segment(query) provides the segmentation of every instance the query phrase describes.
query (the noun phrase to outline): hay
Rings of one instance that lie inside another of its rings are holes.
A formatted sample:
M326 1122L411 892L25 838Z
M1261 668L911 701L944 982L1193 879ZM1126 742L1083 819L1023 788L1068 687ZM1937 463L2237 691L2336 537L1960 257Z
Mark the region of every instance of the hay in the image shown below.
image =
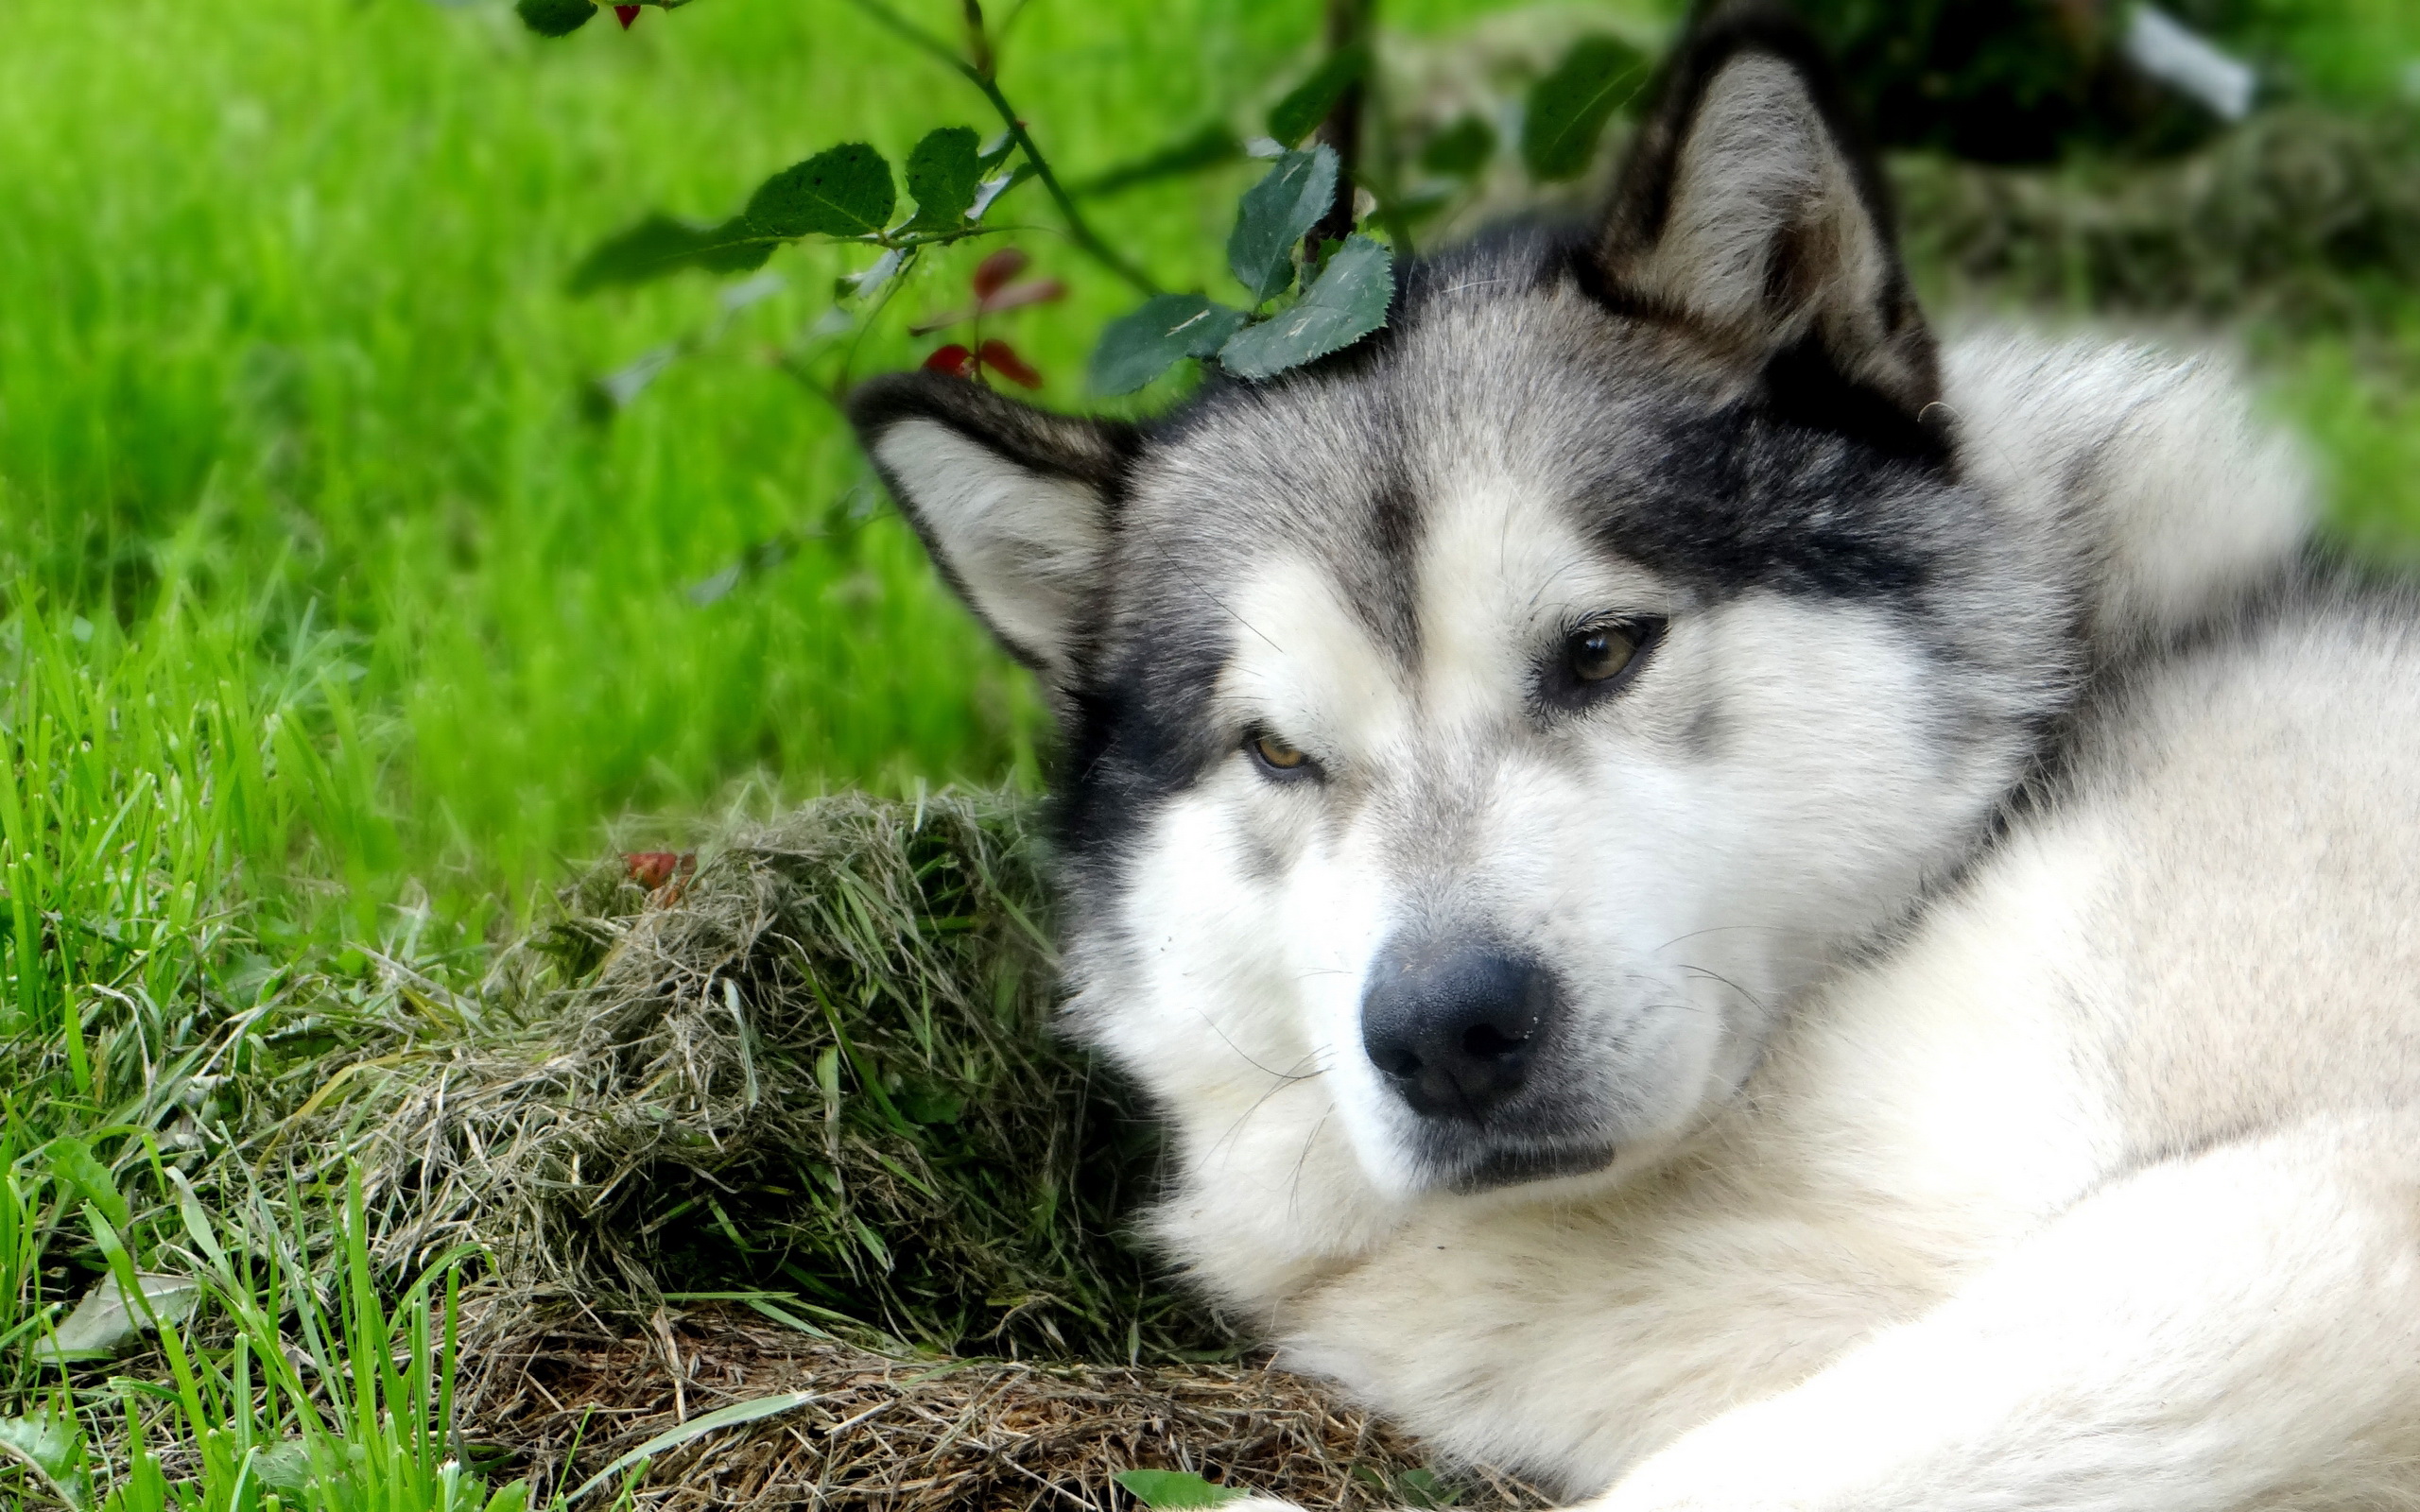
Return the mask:
M572 1487L664 1430L726 1405L805 1390L808 1404L685 1444L654 1463L635 1503L671 1512L782 1505L1123 1508L1111 1476L1129 1468L1184 1469L1322 1508L1425 1505L1430 1484L1416 1447L1298 1379L1255 1364L1133 1244L1122 1226L1156 1178L1159 1143L1115 1085L1046 1030L1056 985L1029 804L999 795L947 795L904 805L837 796L769 825L744 827L698 857L646 851L596 868L562 894L560 918L506 957L465 1037L359 1061L295 1142L361 1150L379 1254L400 1271L469 1243L490 1257L463 1332L459 1432L473 1459L499 1473L529 1475L541 1498ZM1452 1476L1464 1506L1535 1506L1546 1500L1516 1481L1473 1467Z
M1997 169L1927 157L1906 157L1892 163L1912 265L1949 283L1951 298L1979 290L2100 312L2215 319L2249 317L2342 326L2371 318L2420 280L2420 115L2407 110L2357 118L2300 106L2262 112L2197 153L2154 165L2096 159L2048 169Z
M562 918L518 954L497 995L512 1005L513 1031L424 1050L348 1113L372 1150L368 1186L388 1261L403 1266L461 1242L481 1246L511 1291L614 1299L645 1310L665 1295L754 1290L761 1303L874 1346L1119 1361L1231 1350L1214 1321L1167 1285L1121 1228L1155 1177L1155 1134L1085 1057L1046 1033L1056 983L1027 806L996 797L946 796L898 805L850 796L821 800L775 824L744 829L687 870L642 857L649 892L618 862L566 890Z
M823 1341L725 1311L659 1312L643 1327L619 1329L565 1314L475 1357L464 1389L481 1447L512 1454L514 1473L534 1472L539 1495L572 1486L666 1429L723 1406L801 1389L813 1400L777 1418L712 1434L656 1461L633 1500L651 1512L699 1512L727 1507L875 1505L908 1512L946 1508L1123 1508L1134 1503L1112 1486L1116 1471L1137 1468L1184 1469L1319 1509L1422 1505L1420 1456L1410 1443L1362 1414L1336 1406L1301 1380L1249 1365L1132 1366L1033 1362L901 1360ZM1447 1478L1465 1508L1544 1506L1537 1490L1500 1475L1477 1469Z

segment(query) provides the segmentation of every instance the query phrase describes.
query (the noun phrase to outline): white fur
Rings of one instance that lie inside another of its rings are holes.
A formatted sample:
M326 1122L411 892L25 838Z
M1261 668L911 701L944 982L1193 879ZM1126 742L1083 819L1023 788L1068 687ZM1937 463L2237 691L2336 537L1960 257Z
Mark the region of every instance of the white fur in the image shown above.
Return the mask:
M1966 434L1962 452L1972 472L2005 499L2044 516L2066 515L2095 539L2103 583L2100 630L2120 648L2185 627L2212 605L2271 575L2298 546L2315 515L2307 469L2290 437L2251 420L2244 385L2218 354L2183 358L2142 345L2077 339L2060 343L1994 332L1950 346L1944 356L1945 403Z

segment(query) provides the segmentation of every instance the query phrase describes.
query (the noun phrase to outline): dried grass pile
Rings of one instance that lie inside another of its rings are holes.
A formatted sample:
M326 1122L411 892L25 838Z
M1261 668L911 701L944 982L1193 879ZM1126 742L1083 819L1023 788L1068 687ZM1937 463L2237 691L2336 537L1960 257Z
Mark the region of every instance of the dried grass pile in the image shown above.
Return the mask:
M1126 1366L1001 1361L905 1361L811 1337L726 1309L660 1312L639 1332L602 1329L566 1313L474 1358L464 1390L480 1432L541 1466L561 1467L551 1484L572 1486L680 1420L777 1392L803 1392L810 1400L776 1418L702 1437L659 1459L632 1501L651 1512L785 1506L877 1506L909 1512L962 1508L1130 1508L1112 1477L1129 1468L1181 1469L1322 1509L1433 1505L1443 1485L1461 1508L1544 1506L1535 1489L1490 1471L1468 1471L1442 1484L1423 1471L1417 1448L1361 1413L1340 1408L1297 1379L1246 1364Z
M483 1246L514 1293L614 1298L645 1310L666 1294L755 1291L757 1305L879 1343L1008 1355L1124 1360L1224 1349L1219 1328L1159 1278L1124 1228L1153 1177L1158 1150L1151 1130L1089 1060L1046 1032L1056 985L1028 807L997 797L947 796L896 805L846 795L738 833L650 890L620 865L600 868L564 894L562 919L523 951L497 991L516 1027L429 1050L350 1114L375 1152L369 1185L389 1260L406 1263L463 1241Z
M1933 157L1909 157L1893 164L1910 258L1918 267L1960 284L2079 309L2210 319L2254 317L2340 325L2360 322L2420 282L2420 112L2405 110L2355 117L2302 106L2264 111L2191 155L2152 163L2103 159L2036 169L1995 168Z
M470 1034L380 1059L314 1134L365 1155L365 1185L387 1262L406 1270L468 1242L491 1257L463 1337L462 1433L551 1495L700 1414L797 1391L807 1400L662 1452L634 1496L645 1507L1131 1507L1111 1478L1124 1469L1186 1469L1325 1508L1420 1505L1430 1483L1416 1448L1294 1378L1256 1365L1137 1247L1125 1228L1158 1175L1153 1130L1087 1057L1047 1033L1056 983L1030 805L995 795L952 795L896 805L843 795L734 833L698 858L630 857L566 889L558 919L508 957ZM1462 1506L1543 1504L1527 1487L1480 1469L1461 1470Z

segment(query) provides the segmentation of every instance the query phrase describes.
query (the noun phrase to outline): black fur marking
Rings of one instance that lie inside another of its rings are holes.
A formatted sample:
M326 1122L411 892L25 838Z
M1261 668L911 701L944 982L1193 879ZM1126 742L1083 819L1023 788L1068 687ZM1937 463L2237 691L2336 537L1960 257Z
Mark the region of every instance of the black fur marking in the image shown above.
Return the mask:
M1842 375L1823 344L1811 334L1771 358L1762 378L1766 401L1772 413L1793 423L1849 436L1885 454L1947 465L1952 455L1945 407L1931 404L1912 415L1889 395Z
M1601 544L1716 601L1752 588L1833 598L1901 599L1926 583L1936 549L1896 511L1873 506L1907 491L1927 469L1827 433L1811 431L1744 402L1708 414L1674 420L1654 449L1655 469L1604 478L1595 491L1605 501L1594 523Z
M1229 653L1229 643L1217 627L1198 620L1151 645L1127 648L1115 660L1094 669L1085 685L1072 693L1065 766L1055 783L1052 826L1058 846L1082 884L1115 889L1123 861L1122 843L1135 840L1151 812L1199 781L1214 765L1235 755L1235 747L1204 717L1210 696Z
M898 422L920 419L940 422L1031 472L1080 481L1114 498L1121 491L1127 469L1142 446L1143 433L1132 424L1119 421L1056 415L1007 398L977 383L938 372L908 372L879 375L861 384L847 397L847 414L870 457L882 435Z

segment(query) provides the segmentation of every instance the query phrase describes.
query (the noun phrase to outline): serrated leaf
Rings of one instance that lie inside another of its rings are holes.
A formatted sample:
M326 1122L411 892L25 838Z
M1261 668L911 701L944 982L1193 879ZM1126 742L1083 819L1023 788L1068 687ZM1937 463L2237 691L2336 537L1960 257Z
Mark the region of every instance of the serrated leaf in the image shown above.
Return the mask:
M91 1503L90 1474L83 1446L72 1421L45 1413L24 1417L0 1418L0 1455L28 1468L68 1507L81 1509Z
M1463 115L1430 140L1420 152L1419 164L1429 173L1466 178L1477 174L1494 155L1497 141L1496 132L1486 119L1475 113Z
M1552 71L1536 82L1529 92L1520 145L1521 154L1532 176L1545 183L1579 178L1589 166L1605 125L1616 108L1635 94L1647 76L1647 60L1636 49L1614 37L1600 35L1581 38Z
M907 230L935 232L954 230L963 224L977 196L981 170L977 134L969 127L948 127L930 131L912 148L906 170L908 192L918 207Z
M1367 73L1370 56L1366 46L1355 45L1332 53L1312 75L1272 107L1266 122L1270 137L1290 147L1298 144L1321 124L1342 95Z
M1137 391L1187 357L1207 357L1217 352L1244 322L1246 314L1198 295L1164 295L1154 297L1134 312L1108 325L1091 358L1089 383L1098 395L1117 395Z
M851 143L829 148L768 179L752 195L744 213L747 220L762 233L782 239L815 234L844 238L869 235L880 232L888 223L897 201L890 163L868 144Z
M1323 145L1308 151L1288 151L1278 158L1268 175L1243 195L1228 247L1231 270L1252 294L1251 304L1257 305L1283 292L1293 280L1291 255L1296 243L1329 211L1335 193L1340 164L1335 151Z
M815 1393L801 1391L781 1394L735 1404L706 1413L648 1440L622 1455L569 1494L568 1500L577 1501L647 1459L686 1444L707 1433L786 1412L814 1400Z
M130 1225L130 1213L127 1202L117 1190L113 1176L84 1143L69 1136L53 1141L49 1150L53 1177L97 1209L122 1236Z
M527 28L542 36L551 38L564 36L583 26L598 12L593 0L517 0L514 10Z
M595 247L573 271L567 285L574 295L590 293L601 288L648 282L691 266L716 272L750 271L765 264L776 241L759 232L744 217L735 217L712 227L700 227L658 213Z
M1296 304L1268 320L1241 329L1219 350L1219 360L1231 372L1249 379L1263 379L1342 349L1385 325L1393 291L1392 257L1386 246L1358 234L1349 237Z
M307 1445L302 1440L292 1438L260 1448L254 1452L251 1467L253 1477L267 1488L282 1496L290 1503L300 1503L304 1500L313 1481L314 1468Z
M136 1281L147 1309L123 1291L114 1274L95 1283L52 1335L36 1341L30 1350L36 1358L55 1362L116 1354L157 1320L173 1325L191 1315L199 1299L200 1282L190 1277L138 1273Z
M1192 1472L1135 1469L1118 1473L1113 1478L1122 1487L1154 1512L1169 1512L1173 1509L1210 1508L1243 1499L1249 1493L1239 1488L1218 1486Z

